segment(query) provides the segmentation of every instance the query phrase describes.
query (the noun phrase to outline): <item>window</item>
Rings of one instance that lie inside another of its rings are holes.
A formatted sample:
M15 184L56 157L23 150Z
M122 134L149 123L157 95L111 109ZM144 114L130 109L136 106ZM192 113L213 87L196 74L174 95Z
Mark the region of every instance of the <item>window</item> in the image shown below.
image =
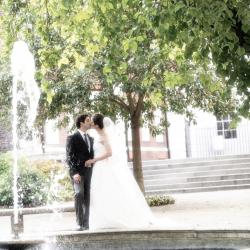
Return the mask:
M230 116L224 116L226 117L217 118L217 133L218 135L222 135L225 139L230 139L237 138L237 133L236 128L230 128L230 124L232 120L231 120Z

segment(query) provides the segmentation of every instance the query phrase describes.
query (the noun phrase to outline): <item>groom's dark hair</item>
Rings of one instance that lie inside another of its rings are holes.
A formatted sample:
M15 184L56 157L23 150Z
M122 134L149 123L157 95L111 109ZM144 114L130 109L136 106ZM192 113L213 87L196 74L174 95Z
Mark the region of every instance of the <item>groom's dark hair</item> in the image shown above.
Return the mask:
M101 114L95 114L93 117L93 123L96 125L98 125L100 129L103 129L104 125L103 122L104 116Z
M80 126L80 123L83 122L84 123L86 118L91 116L87 115L89 114L81 114L83 115L79 115L76 120L76 126L79 130Z

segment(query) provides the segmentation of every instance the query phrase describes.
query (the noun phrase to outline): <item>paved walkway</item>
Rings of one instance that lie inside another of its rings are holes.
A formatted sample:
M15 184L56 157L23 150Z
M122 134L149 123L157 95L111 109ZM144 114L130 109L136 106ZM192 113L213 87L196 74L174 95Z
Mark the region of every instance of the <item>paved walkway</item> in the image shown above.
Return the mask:
M250 229L250 189L246 190L223 191L211 192L196 193L184 194L176 194L171 196L175 199L175 204L161 207L152 208L154 215L162 221L164 229ZM24 216L24 229L27 234L31 233L69 231L73 230L75 227L75 213L64 213L62 214L52 214L30 215ZM0 240L10 235L10 217L0 217Z
M184 194L177 194L173 195L176 201L174 205L155 208L154 211L157 217L168 218L175 222L180 223L180 225L186 229L250 229L250 188L245 190L221 191Z

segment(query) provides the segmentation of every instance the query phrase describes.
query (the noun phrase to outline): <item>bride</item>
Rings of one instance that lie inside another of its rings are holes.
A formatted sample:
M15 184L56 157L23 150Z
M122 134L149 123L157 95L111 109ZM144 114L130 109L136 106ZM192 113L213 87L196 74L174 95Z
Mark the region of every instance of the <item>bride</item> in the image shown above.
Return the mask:
M132 174L127 166L127 160L122 156L126 154L121 152L122 147L121 144L119 145L118 137L115 132L114 124L111 119L100 114L95 114L92 119L92 126L97 133L94 137L94 159L88 160L85 165L95 164L93 170L91 186L90 211L90 229L125 228L144 228L152 224L153 218L151 211Z

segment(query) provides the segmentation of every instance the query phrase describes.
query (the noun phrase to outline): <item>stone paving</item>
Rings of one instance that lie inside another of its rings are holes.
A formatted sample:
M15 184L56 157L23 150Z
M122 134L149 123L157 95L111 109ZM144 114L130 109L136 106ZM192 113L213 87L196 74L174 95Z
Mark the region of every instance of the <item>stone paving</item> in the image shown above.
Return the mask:
M198 193L178 194L173 195L176 201L174 205L172 205L160 208L155 208L154 211L157 217L165 218L169 217L174 222L179 223L180 227L184 227L186 229L238 229L250 230L250 189L246 189L244 190L223 191L207 192Z
M154 214L161 222L162 227L165 229L194 229L201 230L205 229L209 230L214 229L218 230L223 229L237 229L250 230L250 189L244 190L223 191L181 194L173 194L172 196L175 200L175 204L166 206L151 208ZM52 214L30 215L24 216L24 229L25 234L35 234L52 233L63 231L73 231L75 228L75 214L70 212L60 214ZM9 238L10 232L10 218L6 216L4 217L0 217L0 239L4 240L6 237Z

